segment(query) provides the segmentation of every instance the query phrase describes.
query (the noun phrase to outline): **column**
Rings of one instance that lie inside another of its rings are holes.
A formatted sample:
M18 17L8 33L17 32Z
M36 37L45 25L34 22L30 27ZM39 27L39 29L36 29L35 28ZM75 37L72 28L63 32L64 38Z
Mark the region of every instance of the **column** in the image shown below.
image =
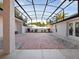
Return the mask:
M14 0L3 0L3 9L4 7L3 14L3 49L4 53L9 54L15 51L15 23L14 10Z

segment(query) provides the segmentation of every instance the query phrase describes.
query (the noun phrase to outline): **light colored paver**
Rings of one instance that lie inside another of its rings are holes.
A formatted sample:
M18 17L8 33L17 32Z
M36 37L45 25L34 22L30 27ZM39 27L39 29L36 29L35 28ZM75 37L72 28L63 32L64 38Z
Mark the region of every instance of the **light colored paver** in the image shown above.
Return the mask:
M65 57L63 57L63 56L59 51L55 50L50 51L48 50L21 50L17 51L17 52L10 55L3 56L1 59L59 59L57 58L65 59ZM42 54L43 53L45 54Z
M79 49L60 49L60 52L65 56L66 56L67 59L79 59Z
M71 50L67 49L58 49L60 50L56 49L45 49L41 50L18 50L14 53L10 55L5 55L2 57L0 57L0 59L79 59L79 49L75 50L77 49L69 49Z
M52 50L46 49L48 50L43 50L42 54L43 52L43 58L46 59L66 59L66 57L61 54L59 50L53 49Z

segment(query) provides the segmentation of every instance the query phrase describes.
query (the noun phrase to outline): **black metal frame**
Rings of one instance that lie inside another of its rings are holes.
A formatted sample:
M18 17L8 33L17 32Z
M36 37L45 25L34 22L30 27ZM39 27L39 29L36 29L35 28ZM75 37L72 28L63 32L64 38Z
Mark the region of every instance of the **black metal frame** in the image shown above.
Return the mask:
M56 21L55 23L63 22L64 21L72 19L76 17L79 17L79 0L78 3L78 14L75 14L71 16L70 17L65 19L64 17L62 21L57 21L59 22ZM74 2L73 0L71 3L67 5L64 9L68 7L68 6ZM60 12L62 11L63 10L59 11L56 15Z
M19 11L23 16L26 16L24 17L28 19L26 15L25 15L15 7L15 10ZM23 20L24 22L28 21L26 20L27 21ZM16 15L16 12L15 13ZM16 17L16 16L15 15L15 17Z
M20 13L26 17L28 16L25 15L15 7Z
M55 15L55 16L61 12L63 11L63 17L64 15L64 11L65 13L64 9L66 8L74 2L73 0L71 3L70 3L65 7L56 14ZM64 16L62 21L66 19L64 18ZM58 21L58 22L62 22L60 21ZM57 19L56 21L57 23ZM70 16L70 18L71 18L71 17Z
M15 0L16 2L26 14L31 20L32 23L32 19L29 15L24 9L18 2L19 1Z
M35 17L37 21L37 16L36 12L43 12L41 19L42 20L43 19L45 15L44 16L45 12L50 13L51 13L51 16L50 14L46 20L49 20L50 16L51 18L53 14L57 15L55 13L60 7L61 11L60 10L57 14L63 10L63 14L64 13L64 9L70 5L73 1L64 8L61 8L61 7L65 2L67 0L65 0L57 7L58 6L48 5L48 3L49 5L48 0L46 2L46 4L34 4L34 0L31 1L27 0L25 1L32 3L30 4L24 5L20 5L17 0L15 0L19 6L15 6L18 7L20 6L21 8L24 12L25 14L26 12L26 14L31 20L32 22L32 18L31 15L28 14L28 12L34 12L35 13ZM35 9L35 5L45 5L44 11L38 11ZM33 6L34 11L29 11L23 10L25 9L21 6ZM52 12L53 13L46 11L46 8L48 6L57 8ZM79 0L78 1L78 15L74 16L76 17L77 16L79 16ZM66 18L69 19L74 17L73 15L72 17ZM65 20L63 17L63 22Z
M79 0L78 1L78 16L79 14Z
M36 10L35 9L35 5L45 5L45 6L41 19L42 20L44 16L44 13L47 12L46 9L47 6L54 7L56 8L58 6L48 5L48 0L46 2L46 4L34 4L33 0L31 0L33 1L29 3L33 3L32 4L24 5L20 5L20 7L24 6L33 5L33 8L35 13L36 21L37 19ZM62 8L60 7L60 9L64 9ZM31 17L28 18L33 19ZM28 0L25 1L27 1L30 2ZM23 11L25 12L24 9ZM29 16L28 13L27 15ZM16 7L18 7L17 5ZM23 9L23 8L22 7L22 9Z
M34 1L32 0L32 3L35 15L37 21L37 17L35 8Z
M47 20L59 9L63 4L66 0L64 0L57 8L46 20Z
M42 20L45 12L46 10L46 8L48 4L48 0L47 0L45 6L41 19Z

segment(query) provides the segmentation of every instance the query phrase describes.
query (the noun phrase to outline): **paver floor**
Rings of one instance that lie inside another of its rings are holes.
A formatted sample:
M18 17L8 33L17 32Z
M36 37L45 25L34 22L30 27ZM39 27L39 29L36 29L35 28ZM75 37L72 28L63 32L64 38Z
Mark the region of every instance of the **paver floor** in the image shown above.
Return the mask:
M22 34L16 35L16 41L20 46L19 50L20 49L59 49L68 48L61 42L58 41L61 40L51 35L51 33L28 33L26 34ZM70 45L70 44L69 43L69 45Z
M37 50L17 50L16 52L9 55L4 55L1 57L0 58L1 59L79 59L79 49L41 49Z

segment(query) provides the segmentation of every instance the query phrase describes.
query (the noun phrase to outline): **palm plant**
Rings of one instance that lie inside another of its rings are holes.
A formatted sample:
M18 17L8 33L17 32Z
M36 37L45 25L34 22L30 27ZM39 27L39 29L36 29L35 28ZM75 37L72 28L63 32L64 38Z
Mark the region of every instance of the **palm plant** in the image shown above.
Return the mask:
M62 13L57 14L56 19L57 21L61 21L65 19L63 18L66 18L68 14L66 13L60 12Z

